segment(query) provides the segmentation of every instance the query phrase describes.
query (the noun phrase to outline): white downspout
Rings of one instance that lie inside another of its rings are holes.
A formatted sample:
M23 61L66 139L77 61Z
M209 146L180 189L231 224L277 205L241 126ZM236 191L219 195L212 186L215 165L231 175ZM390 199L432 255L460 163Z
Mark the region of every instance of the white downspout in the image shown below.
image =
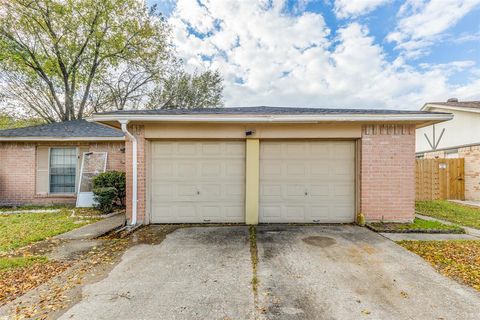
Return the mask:
M132 162L133 166L132 189L132 216L131 225L136 225L137 221L137 169L138 165L137 152L137 140L128 130L127 126L129 122L128 120L118 120L121 125L121 129L125 134L132 142Z

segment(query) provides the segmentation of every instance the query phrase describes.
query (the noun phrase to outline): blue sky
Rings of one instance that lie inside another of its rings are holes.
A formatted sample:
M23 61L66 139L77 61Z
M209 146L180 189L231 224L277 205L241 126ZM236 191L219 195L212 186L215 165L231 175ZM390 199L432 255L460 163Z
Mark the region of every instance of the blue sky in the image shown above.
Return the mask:
M417 109L427 101L445 100L454 96L462 100L480 99L480 0L409 0L403 1L385 0L185 0L148 0L150 5L155 3L171 23L174 43L188 70L218 69L225 78L225 102L227 106L250 105L278 105L332 107L359 107Z

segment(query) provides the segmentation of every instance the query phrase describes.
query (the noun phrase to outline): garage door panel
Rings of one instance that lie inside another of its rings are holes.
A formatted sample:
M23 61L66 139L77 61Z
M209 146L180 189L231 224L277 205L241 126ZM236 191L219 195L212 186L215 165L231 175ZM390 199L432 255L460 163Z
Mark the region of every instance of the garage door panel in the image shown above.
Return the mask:
M325 143L321 144L309 144L310 148L310 151L311 159L327 159L331 158L332 150L332 145L328 143Z
M300 154L305 154L306 150L309 146L305 143L301 142L293 142L286 144L282 144L282 153L287 156L295 157L299 155Z
M235 199L243 199L245 188L243 184L226 184L228 185L223 185L222 187L225 192L226 196L230 198L231 197L235 197Z
M243 222L245 218L244 210L245 192L245 147L244 142L236 141L160 141L152 143L151 212L151 223L191 223L214 222Z
M265 205L260 208L260 216L265 218L266 219L271 220L276 219L280 219L282 216L282 207L278 205Z
M171 186L170 184L166 184L154 183L152 189L156 191L152 194L154 197L154 199L159 198L170 198L174 196L175 192L175 191Z
M225 154L230 156L231 157L244 158L245 156L245 149L244 142L241 142L237 141L239 142L229 142L224 144L225 148Z
M316 162L310 163L310 174L314 176L325 178L329 177L331 170L330 165L331 164L326 161L319 160L320 161Z
M309 193L310 197L321 197L325 199L329 199L328 198L331 194L331 187L327 185L324 184L320 185L313 184L307 189L309 189Z
M158 156L162 156L174 154L174 149L175 145L172 143L156 143L152 145L152 154L154 158L154 159Z
M297 219L305 220L306 216L306 208L303 206L294 206L288 205L284 207L285 213L285 218L290 222L294 222L299 220Z
M333 186L333 195L337 198L344 198L347 200L349 200L351 196L352 192L354 192L354 190L351 183L347 183L349 184L337 184Z
M266 141L261 143L260 162L260 222L280 223L285 222L352 222L354 218L355 188L355 163L354 158L355 152L354 141Z
M280 198L282 195L282 186L279 184L264 184L262 185L261 186L261 194L265 197L276 197Z
M172 155L181 156L193 156L197 154L197 151L198 145L194 143L186 143L178 144L172 143L173 147L175 150L175 152L172 152Z
M265 159L273 159L273 160L277 159L281 156L282 150L282 145L281 143L277 143L271 142L267 145L262 142L260 146L261 150L261 153L265 155Z
M268 179L270 177L274 177L282 174L282 165L281 161L280 161L273 160L269 161L268 166L262 167L261 173L261 177L264 179Z
M202 163L201 166L201 177L214 177L218 178L222 176L222 164L219 162L213 162L211 163Z
M229 221L236 222L242 222L243 220L244 210L243 206L225 206L224 209L224 216L228 218Z
M287 177L291 177L300 178L304 177L306 175L307 171L306 165L303 163L289 163L287 164L286 165L286 173Z
M244 160L229 160L228 162L224 163L225 167L225 177L236 177L244 179L245 175L245 167Z
M204 156L216 157L221 156L222 152L222 147L221 143L217 143L219 142L215 143L203 143L201 147L202 147L202 150L201 155Z
M306 189L304 185L292 184L288 184L284 186L285 192L283 193L286 197L287 199L292 198L297 198L299 197L303 199L305 195L305 191Z
M312 205L310 208L310 216L313 222L314 221L324 221L331 218L330 216L331 210L331 206L327 204L325 205Z

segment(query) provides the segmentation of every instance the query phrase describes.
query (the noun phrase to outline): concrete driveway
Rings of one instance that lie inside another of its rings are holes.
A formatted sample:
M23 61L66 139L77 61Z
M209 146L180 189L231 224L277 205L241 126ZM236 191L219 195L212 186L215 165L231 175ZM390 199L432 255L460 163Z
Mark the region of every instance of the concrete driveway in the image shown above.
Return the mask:
M179 229L172 233L159 245L139 245L128 250L121 261L104 280L84 288L82 300L63 315L62 319L311 319L477 319L480 306L480 294L440 275L419 257L405 250L394 243L366 229L353 226L259 226L257 230L258 266L253 269L248 227L234 227L212 227ZM258 279L258 287L251 285L254 277Z

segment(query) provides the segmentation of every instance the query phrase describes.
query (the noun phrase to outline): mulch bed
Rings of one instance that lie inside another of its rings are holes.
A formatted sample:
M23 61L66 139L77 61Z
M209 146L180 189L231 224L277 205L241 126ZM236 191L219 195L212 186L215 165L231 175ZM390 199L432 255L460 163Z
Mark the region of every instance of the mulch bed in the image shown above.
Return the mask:
M28 291L44 283L67 269L71 264L67 262L51 261L44 263L39 263L26 267L2 271L0 273L0 306L5 304L24 294Z

